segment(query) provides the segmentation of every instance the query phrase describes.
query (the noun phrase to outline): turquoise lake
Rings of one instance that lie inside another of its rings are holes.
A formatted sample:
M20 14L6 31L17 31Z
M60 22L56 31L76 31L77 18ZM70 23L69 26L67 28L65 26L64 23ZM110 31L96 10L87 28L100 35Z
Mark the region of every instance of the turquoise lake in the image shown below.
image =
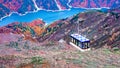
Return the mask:
M4 26L14 22L31 22L32 21L40 18L41 19L48 24L50 24L55 21L57 20L66 18L74 15L81 12L85 11L87 9L77 8L72 8L71 10L57 11L52 12L54 11L52 11L40 10L36 12L28 13L24 15L22 15L22 16L16 13L12 13L11 15L4 18L0 21L0 26Z

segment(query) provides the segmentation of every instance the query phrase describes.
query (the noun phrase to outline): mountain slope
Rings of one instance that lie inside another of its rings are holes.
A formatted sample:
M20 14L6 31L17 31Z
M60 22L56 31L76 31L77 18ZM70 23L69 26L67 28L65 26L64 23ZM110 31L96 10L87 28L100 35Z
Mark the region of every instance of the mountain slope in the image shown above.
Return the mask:
M75 23L79 22L80 29L80 33L84 36L85 36L91 40L91 43L92 47L98 48L103 46L106 45L109 47L110 46L111 48L116 47L120 47L120 15L119 10L118 12L113 10L112 12L111 9L109 13L105 13L101 11L90 11L82 13L80 13L72 17L60 20L57 21L53 23L48 26L45 26L45 23L40 20L36 20L31 23L21 23L15 22L17 23L9 24L8 26L2 27L0 29L0 33L5 33L10 34L8 33L18 34L22 34L24 35L26 40L32 40L40 42L47 41L60 41L58 40L63 39L67 41L68 42L70 41L69 36L72 33L76 33L77 31L78 24Z
M76 33L77 31L78 24L75 23L79 22L80 24L79 23L80 29L80 33L84 36L85 36L91 40L91 43L92 47L98 48L103 46L106 45L109 47L109 45L112 49L114 47L118 47L120 48L120 20L120 14L118 13L117 15L112 13L105 13L97 11L91 11L89 12L81 13L76 15L71 18L69 18L57 21L47 27L45 31L42 35L37 37L37 40L40 42L48 40L51 41L59 41L60 39L64 39L69 42L70 41L69 36L72 33ZM82 21L79 21L80 20Z
M8 25L0 28L0 32L1 36L4 34L7 34L7 36L10 36L10 39L13 34L21 35L25 38L23 39L34 41L38 41L36 40L35 40L35 36L38 35L40 35L44 30L45 24L42 20L38 19L36 20L35 20L30 23L22 23L16 22ZM12 34L12 35L11 36L11 34ZM4 39L5 38L3 38L3 39ZM9 41L10 41L10 40L9 39ZM1 37L1 38L2 38L2 37Z
M115 8L120 6L120 0L0 0L0 18L10 14L12 12L17 12L21 14L23 14L30 11L34 11L43 9L48 10L54 10L52 11L57 10L62 10L76 7L81 8L100 8L104 7Z
M4 16L8 15L12 12L17 12L21 14L25 14L23 13L30 11L35 11L36 9L34 5L34 2L31 0L0 0L0 18Z
M115 8L119 6L120 6L120 1L118 0L71 0L70 5L74 7L80 7L93 8L97 8L106 7Z

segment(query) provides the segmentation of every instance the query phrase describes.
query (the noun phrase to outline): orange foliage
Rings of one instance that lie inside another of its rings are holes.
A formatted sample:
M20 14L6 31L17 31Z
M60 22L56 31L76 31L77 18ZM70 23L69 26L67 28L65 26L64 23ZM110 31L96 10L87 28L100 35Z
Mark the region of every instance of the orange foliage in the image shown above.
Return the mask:
M17 68L33 68L33 64L26 64L22 65L19 67Z
M32 42L36 42L38 41L34 38L30 36L32 35L25 35L24 39L27 40L34 41Z
M50 68L50 64L46 61L44 61L41 68Z
M36 20L35 20L30 23L29 24L30 27L32 27L40 25L45 25L45 24L42 20L38 19Z
M39 35L43 33L44 32L44 28L38 26L34 26L32 27L31 27L35 32L38 36Z
M31 35L30 30L29 32L28 30L23 33L26 35Z
M43 33L44 31L44 26L45 24L42 20L38 19L36 20L35 20L28 24L35 32L38 36L39 35Z
M116 37L117 36L120 34L118 31L117 33L113 33L111 39L110 37L110 41L113 41Z

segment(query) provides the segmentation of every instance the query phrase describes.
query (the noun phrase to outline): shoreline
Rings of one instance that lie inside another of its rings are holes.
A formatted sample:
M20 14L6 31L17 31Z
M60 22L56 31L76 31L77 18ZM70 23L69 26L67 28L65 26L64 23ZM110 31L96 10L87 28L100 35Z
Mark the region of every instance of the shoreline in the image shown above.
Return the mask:
M21 16L25 15L29 13L34 13L35 12L42 11L55 12L62 11L69 10L67 11L71 10L71 8L69 9L57 10L50 10L42 9L30 11L28 11L22 14L23 13L19 13L15 11L11 12L9 12L11 13L7 15L0 18L0 21L2 21L2 19L3 19L10 16L14 13L15 13Z
M95 9L95 10L102 10L103 9L104 10L103 8L78 8L78 7L75 7L75 8L65 9L65 10L54 10L54 11L53 10L45 10L46 9L34 10L34 11L29 11L24 13L23 15L22 13L18 13L18 12L12 12L9 15L5 16L0 19L0 22L2 25L0 25L0 27L5 26L6 24L12 23L10 22L11 20L13 19L14 20L13 18L12 19L10 19L10 21L9 20L7 20L7 17L9 19L10 16L12 16L13 14L18 15L19 17L27 15L27 14L34 14L35 13L35 14L40 12L45 12L45 13L54 13L55 12L55 13L63 13L63 12L69 12L70 11L71 12L71 10L76 10L76 11L79 10L79 12L83 13L83 12L85 12L90 10L94 10ZM57 19L53 19L53 21L52 22L41 17L37 17L48 24L48 23L51 23L54 22L58 20L58 18ZM108 9L108 8L104 7L105 9ZM29 23L30 21L29 22L27 21L25 21ZM20 18L20 20L23 18ZM80 10L82 10L81 12ZM68 14L69 17L69 14ZM62 19L62 18L59 18ZM14 21L11 21L14 22ZM5 23L7 23L5 24ZM74 11L73 11L74 12ZM66 18L66 17L65 17ZM36 18L37 19L37 18ZM32 20L33 21L33 20ZM5 22L6 21L6 22ZM17 22L17 21L16 21Z
M15 13L21 16L25 15L29 13L34 13L35 12L42 11L55 12L63 11L68 10L69 11L73 8L71 8L67 9L57 10L52 10L40 9L35 10L31 11L28 11L22 14L22 13L15 12L15 11L10 13L10 14L7 15L0 18L0 22L1 21L5 18L10 16L14 13ZM101 10L102 8L111 9L108 7L103 7L101 8L80 8L83 9L89 10L91 9L94 10L92 9ZM79 10L79 7L74 7L74 8L78 8Z

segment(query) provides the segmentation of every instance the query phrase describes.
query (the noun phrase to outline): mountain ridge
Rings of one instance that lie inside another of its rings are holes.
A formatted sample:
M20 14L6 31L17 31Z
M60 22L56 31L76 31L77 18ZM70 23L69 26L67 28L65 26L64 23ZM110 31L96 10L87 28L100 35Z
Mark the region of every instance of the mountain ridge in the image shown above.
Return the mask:
M22 34L24 35L26 40L29 40L39 42L54 41L60 41L58 40L63 39L67 41L65 42L69 42L69 35L72 33L76 33L77 31L77 27L76 22L78 22L80 18L81 20L79 26L81 26L80 30L81 30L80 34L84 35L91 40L91 43L93 47L98 48L105 45L112 47L110 48L116 47L120 47L119 45L120 41L120 20L120 13L114 13L113 11L105 13L101 11L97 11L93 10L95 11L90 11L82 13L80 13L74 16L64 19L59 20L47 26L45 26L45 23L39 19L40 20L36 20L31 23L18 23L7 26L0 28L0 33L11 33L11 32L15 34Z

